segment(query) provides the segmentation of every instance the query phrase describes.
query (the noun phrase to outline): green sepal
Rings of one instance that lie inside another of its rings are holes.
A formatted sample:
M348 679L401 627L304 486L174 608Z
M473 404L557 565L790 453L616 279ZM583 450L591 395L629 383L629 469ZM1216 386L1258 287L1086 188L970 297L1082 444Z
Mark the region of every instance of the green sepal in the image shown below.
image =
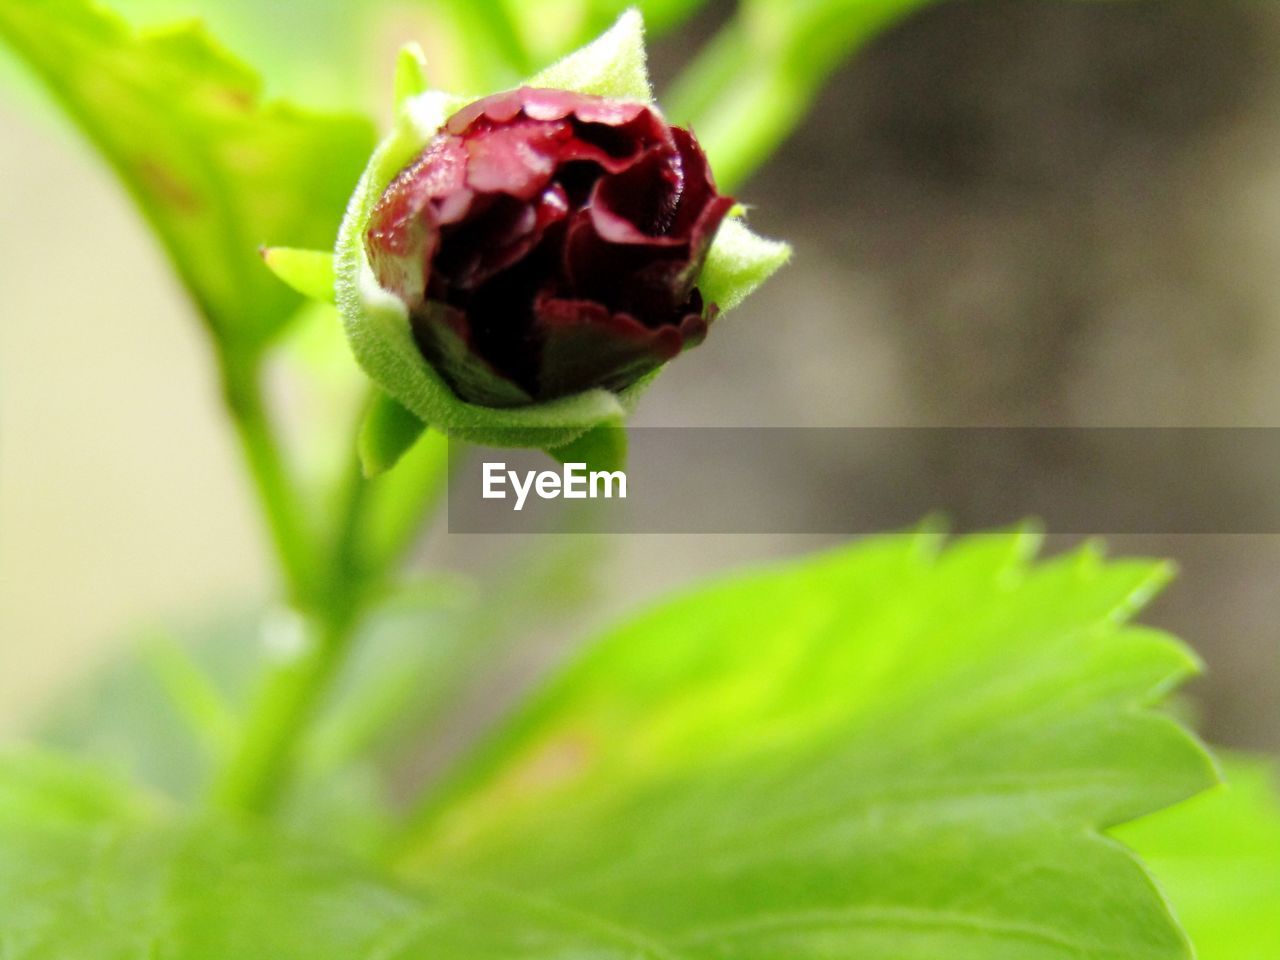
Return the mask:
M792 252L789 244L764 238L751 231L740 218L732 216L722 223L708 255L699 280L699 286L706 301L718 305L721 314L733 309L790 259Z
M264 247L261 252L265 263L275 276L295 291L310 299L329 304L335 303L335 273L333 252L326 250L312 250L284 247Z
M377 391L365 414L358 436L357 447L364 476L370 479L390 470L419 439L426 429L426 424L402 405L381 391Z
M638 10L632 8L625 11L611 28L595 40L532 77L528 82L529 86L570 90L586 94L652 103L653 99L647 66L643 19Z
M628 445L625 427L621 421L598 425L568 444L548 450L549 454L561 463L584 463L589 471L615 471L625 469Z
M427 75L427 63L425 54L417 43L407 43L400 49L397 59L394 81L394 103L398 112L406 101L427 91L429 85Z

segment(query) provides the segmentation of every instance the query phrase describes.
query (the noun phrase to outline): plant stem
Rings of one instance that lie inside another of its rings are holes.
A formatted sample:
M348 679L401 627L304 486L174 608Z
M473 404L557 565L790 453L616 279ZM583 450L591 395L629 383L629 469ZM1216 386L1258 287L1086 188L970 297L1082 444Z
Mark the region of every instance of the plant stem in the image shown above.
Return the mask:
M239 748L224 770L215 792L215 800L224 807L255 813L267 813L275 806L287 787L295 766L297 746L320 698L336 671L354 633L355 618L328 622L318 619L303 619L298 651L288 651L269 673L257 696L256 705L242 731Z
M300 607L306 604L311 582L314 553L314 535L307 528L295 484L283 459L273 426L267 414L261 387L261 354L222 349L219 356L224 396L272 542L290 603Z
M288 643L263 683L235 750L215 787L215 799L226 807L264 813L276 803L291 775L298 741L315 706L342 661L356 629L364 590L361 566L353 553L364 500L364 479L357 474L343 497L332 545L326 545L304 519L302 496L286 465L261 392L261 355L222 351L221 364L227 402L275 549L290 605L300 619L299 634Z
M269 813L283 796L294 773L305 729L347 656L370 598L376 595L409 546L423 514L438 498L445 462L442 442L422 443L407 453L396 476L368 481L354 452L332 505L330 525L305 524L301 492L290 476L261 394L259 360L255 357L227 355L222 358L228 403L272 538L295 619L287 627L229 760L215 786L215 801L224 807L257 813ZM390 522L396 530L382 530Z

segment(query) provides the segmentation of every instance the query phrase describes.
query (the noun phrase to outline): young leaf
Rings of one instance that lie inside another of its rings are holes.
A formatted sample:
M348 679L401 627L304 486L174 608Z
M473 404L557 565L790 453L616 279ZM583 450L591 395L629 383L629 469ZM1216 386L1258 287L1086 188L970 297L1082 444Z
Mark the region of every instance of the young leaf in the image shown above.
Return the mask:
M1214 780L1213 764L1186 731L1148 706L1197 666L1188 652L1166 636L1124 622L1168 576L1162 564L1102 561L1086 552L1031 566L1032 538L1017 535L970 539L936 556L929 538L892 537L696 592L621 628L590 649L431 799L404 862L412 872L536 892L549 915L578 918L584 928L625 932L644 956L888 960L1188 959L1186 940L1138 862L1098 831L1197 793Z
M297 292L310 299L329 304L335 303L335 275L332 250L308 250L285 247L269 247L262 250L262 256L268 268L283 282Z
M417 43L410 43L402 47L397 57L394 81L394 104L397 111L401 109L408 100L424 93L428 90L427 65L425 54Z
M1118 836L1138 850L1164 888L1197 949L1199 960L1258 960L1280 956L1280 797L1274 764L1235 757L1226 764L1226 783L1208 794L1125 828Z
M0 33L43 79L60 103L110 163L158 235L206 321L219 337L244 343L259 343L281 328L301 299L273 278L260 261L257 249L266 242L320 249L330 247L347 197L372 146L372 129L363 119L309 112L281 103L261 104L259 77L216 45L196 23L137 34L117 18L83 0L0 0Z

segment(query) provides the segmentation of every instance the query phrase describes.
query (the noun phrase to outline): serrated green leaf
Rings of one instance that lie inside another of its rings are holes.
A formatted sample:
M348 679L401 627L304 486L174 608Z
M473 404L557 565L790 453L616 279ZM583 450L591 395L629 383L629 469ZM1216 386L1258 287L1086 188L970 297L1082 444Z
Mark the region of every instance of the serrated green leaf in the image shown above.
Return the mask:
M723 313L735 308L790 259L792 250L788 244L766 239L754 233L740 219L730 218L722 223L710 250L699 281L699 286L707 302L716 304Z
M269 275L257 253L268 242L318 249L330 246L346 199L373 144L372 129L364 119L308 112L283 103L260 103L260 78L220 48L195 23L137 34L111 14L82 0L3 0L0 4L0 35L29 63L118 174L157 233L205 319L220 338L259 343L278 330L298 306L300 298Z
M1197 948L1198 960L1269 960L1280 955L1280 787L1274 763L1240 757L1227 761L1225 784L1202 796L1120 830L1119 837L1137 850L1161 884Z
M647 102L652 102L652 90L648 74L643 21L639 12L633 8L624 12L613 26L596 40L537 74L528 81L529 86L572 90L580 93Z
M392 468L422 435L426 428L422 421L400 404L378 390L363 420L358 439L358 450L365 477L372 478Z
M1028 536L969 539L940 554L930 536L890 538L721 583L660 607L596 644L439 793L405 868L430 880L421 892L326 850L241 824L178 821L144 798L134 800L94 778L51 772L48 762L0 761L0 956L109 960L160 951L171 960L268 955L274 960L413 960L427 955L477 960L658 960L856 957L860 960L1186 960L1190 950L1150 880L1129 853L1097 831L1201 790L1214 776L1207 757L1185 731L1150 706L1196 664L1175 641L1125 622L1168 574L1162 564L1104 562L1088 551L1032 566Z
M335 302L335 279L334 256L331 250L311 250L283 247L267 247L262 250L263 259L269 269L285 284L305 297L319 302L331 304Z
M626 931L646 956L882 960L1185 960L1186 941L1139 863L1097 831L1197 793L1214 780L1211 761L1183 728L1148 707L1197 665L1174 640L1124 622L1168 576L1163 565L1145 562L1104 563L1088 551L1034 566L1027 562L1030 536L971 538L937 555L929 537L889 538L695 592L614 632L590 649L432 798L404 864L414 872L536 892L548 910L600 929Z

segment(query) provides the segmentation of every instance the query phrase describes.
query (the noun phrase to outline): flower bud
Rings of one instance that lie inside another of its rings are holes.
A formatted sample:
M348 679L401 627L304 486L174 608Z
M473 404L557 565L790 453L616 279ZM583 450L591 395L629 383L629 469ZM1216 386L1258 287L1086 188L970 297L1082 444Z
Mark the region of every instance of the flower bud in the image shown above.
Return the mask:
M368 260L379 285L406 303L417 348L462 400L493 407L519 406L599 387L618 392L702 339L718 308L705 303L696 285L713 238L735 201L718 194L702 149L689 131L669 125L650 105L553 89L523 88L482 99L458 111L388 186L373 210L363 237Z

